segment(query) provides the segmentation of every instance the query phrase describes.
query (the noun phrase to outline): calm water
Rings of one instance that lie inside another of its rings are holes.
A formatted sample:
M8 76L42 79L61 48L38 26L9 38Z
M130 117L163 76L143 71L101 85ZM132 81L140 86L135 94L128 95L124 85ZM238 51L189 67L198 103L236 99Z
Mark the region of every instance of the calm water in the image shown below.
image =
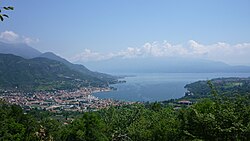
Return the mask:
M185 91L184 87L186 84L194 82L200 80L205 80L214 78L229 77L250 77L250 73L159 73L155 74L149 73L151 74L127 74L130 75L135 75L135 77L126 77L124 80L128 81L126 83L111 85L119 90L116 91L106 92L95 93L94 95L100 98L111 98L119 100L132 101L149 101L151 102L156 101L160 101L175 98L179 98L183 96Z

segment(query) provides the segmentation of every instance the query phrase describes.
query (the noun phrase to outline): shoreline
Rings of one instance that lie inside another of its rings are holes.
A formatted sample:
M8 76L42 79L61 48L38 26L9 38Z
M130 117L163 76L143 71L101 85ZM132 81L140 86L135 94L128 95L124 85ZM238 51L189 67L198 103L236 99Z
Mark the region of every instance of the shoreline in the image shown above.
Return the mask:
M207 73L203 75L198 74L190 75L190 73L186 73L182 75L178 75L181 73L174 73L174 75L169 75L171 74L165 72L163 76L159 75L149 75L148 72L145 76L143 73L140 77L138 74L138 81L137 78L132 78L124 79L130 82L127 84L128 89L124 89L124 85L122 85L113 85L119 89L119 92L114 92L110 91L111 93L102 93L95 95L94 93L94 95L103 99L107 99L111 98L115 100L119 100L132 101L134 102L139 101L144 102L167 101L173 99L181 99L185 97L185 93L187 95L193 95L188 93L187 92L187 88L186 90L185 86L191 83L193 83L197 81L214 79L219 78L231 78L235 77L242 78L249 78L250 74L250 73L222 73L224 74L218 73ZM164 88L161 89L159 85L155 86L154 87L155 83L150 83L153 81L158 81L158 78L160 78L159 81L163 81L164 82L160 82ZM153 100L147 100L143 99L146 97L146 98L150 98ZM157 78L157 80L153 80L151 79ZM144 85L144 82L146 82L146 85ZM136 87L140 87L141 88L136 88ZM130 85L131 83L131 87L130 89ZM151 95L149 95L150 93L151 91ZM168 87L170 88L165 88Z
M9 103L20 105L24 110L28 111L32 109L37 108L42 110L46 110L54 112L69 111L76 111L81 112L86 111L97 110L105 108L112 106L118 106L131 104L134 102L126 102L118 100L110 99L102 99L95 96L92 94L99 92L107 92L113 90L109 87L102 88L100 87L84 87L73 91L71 90L60 90L52 92L39 92L33 93L11 92L7 92L1 95L0 98L4 100Z

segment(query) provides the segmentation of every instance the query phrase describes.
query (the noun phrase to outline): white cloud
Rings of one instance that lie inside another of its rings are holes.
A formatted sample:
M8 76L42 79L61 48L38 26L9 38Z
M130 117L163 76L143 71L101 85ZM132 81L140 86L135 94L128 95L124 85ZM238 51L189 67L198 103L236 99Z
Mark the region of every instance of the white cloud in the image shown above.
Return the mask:
M24 36L21 36L16 33L12 31L3 31L5 32L1 32L0 35L0 41L2 41L10 43L24 43L29 45L39 42L39 39L36 39Z
M189 40L188 44L189 42L190 51L192 54L201 55L206 55L209 51L207 47L203 45L202 45L197 42L193 40Z
M95 61L106 60L118 57L125 58L149 57L179 57L198 58L221 61L231 64L237 65L239 64L250 65L250 59L248 59L250 55L250 43L244 43L233 45L226 43L220 42L213 44L205 45L197 42L193 40L189 40L186 44L172 44L166 41L161 42L163 43L156 42L150 43L146 43L141 47L136 47L134 48L130 47L125 50L117 51L119 52L106 53L94 52L86 48L83 53L77 55L70 60L75 61L85 62L89 61Z
M13 42L19 39L19 35L15 33L12 31L5 31L1 33L0 36L1 39L9 42Z
M73 57L72 60L77 61L85 61L83 62L90 61L97 61L110 59L114 57L112 53L106 54L102 53L94 52L88 49L85 49L84 52L81 53Z
M30 45L31 44L38 43L39 41L39 39L37 38L35 39L28 37L23 36L22 38L23 42Z

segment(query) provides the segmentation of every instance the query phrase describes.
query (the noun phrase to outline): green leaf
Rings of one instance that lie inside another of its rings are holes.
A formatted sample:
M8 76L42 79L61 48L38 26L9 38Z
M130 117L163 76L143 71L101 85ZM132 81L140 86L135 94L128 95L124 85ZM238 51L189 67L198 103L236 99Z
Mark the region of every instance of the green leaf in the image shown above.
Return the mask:
M6 10L14 10L14 7L8 6L10 7L2 7Z
M8 9L10 10L14 10L14 7L9 6Z
M8 7L2 7L6 10L9 10Z
M3 21L4 19L2 15L0 15L0 20Z
M1 15L4 17L9 18L9 16L5 14Z

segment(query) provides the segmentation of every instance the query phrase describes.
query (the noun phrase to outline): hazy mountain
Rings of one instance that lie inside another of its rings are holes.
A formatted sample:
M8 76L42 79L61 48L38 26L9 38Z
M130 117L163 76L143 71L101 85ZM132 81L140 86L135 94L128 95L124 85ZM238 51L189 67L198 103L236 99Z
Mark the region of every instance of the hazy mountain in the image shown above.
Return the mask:
M51 52L42 53L35 49L25 44L11 44L0 42L0 53L7 54L13 54L27 59L31 58L40 57L46 58L58 61L64 64L72 70L77 71L83 74L83 75L87 75L108 81L112 83L116 78L110 75L105 74L97 72L90 71L89 69L97 71L112 73L114 72L121 73L128 73L132 72L137 73L146 73L179 72L184 72L182 73L189 72L193 73L200 72L198 73L215 72L250 72L250 67L246 66L231 66L227 64L220 62L205 60L198 59L176 58L156 58L152 57L144 58L125 58L127 59L117 57L109 60L89 62L85 62L84 61L84 65L80 64L74 64L59 56ZM86 68L85 65L89 68Z
M49 52L47 52L42 54L38 57L42 57L47 58L49 59L58 61L64 64L70 68L71 69L75 71L81 72L82 73L86 75L92 76L93 77L97 77L97 78L102 80L109 81L109 83L114 83L115 80L116 82L116 77L106 74L102 73L96 72L91 71L84 66L85 65L78 64L74 64L59 56L54 54L55 53Z
M25 59L21 57L9 54L0 54L0 88L5 89L12 89L16 88L22 90L42 90L61 89L76 88L82 86L90 86L88 85L97 86L107 86L107 81L96 78L98 77L93 77L89 75L78 72L71 69L63 63L45 58L40 57L31 59Z
M58 61L64 64L72 70L77 71L87 76L88 75L95 78L99 79L103 81L108 81L109 83L113 83L116 81L116 77L110 75L97 72L93 72L88 69L83 65L75 64L73 64L65 59L59 56L58 56L51 52L42 53L35 49L25 44L13 44L0 42L0 53L5 54L11 54L22 57L28 59L39 57L41 57L53 60Z
M12 44L1 42L0 43L0 53L7 54L11 54L23 57L24 58L33 58L38 56L42 54L42 53L35 49L25 44L21 43Z
M178 58L155 58L151 57L153 58L126 58L128 59L119 58L102 61L90 62L86 62L85 65L89 68L93 70L99 70L103 72L112 72L133 73L168 73L204 73L225 72L250 72L250 67L248 66L231 66L222 62L218 62L214 61L198 59Z

